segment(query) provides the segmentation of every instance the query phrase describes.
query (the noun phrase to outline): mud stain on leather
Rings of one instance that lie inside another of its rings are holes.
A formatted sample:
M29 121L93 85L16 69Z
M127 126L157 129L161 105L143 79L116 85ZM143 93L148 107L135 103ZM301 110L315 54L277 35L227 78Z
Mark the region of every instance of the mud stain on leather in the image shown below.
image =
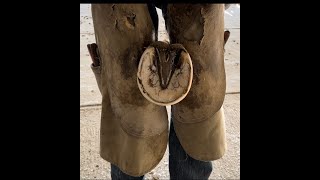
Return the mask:
M149 152L153 154L153 157L157 157L159 161L162 159L163 155L164 151L165 153L165 149L167 142L167 138L169 137L163 138L165 132L163 132L158 135L159 136L152 137L148 140L150 141L144 141L148 144L147 147L149 147L150 151Z
M128 90L128 95L126 97L122 97L126 99L125 100L130 102L130 104L133 104L139 106L145 106L147 102L148 103L146 99L143 96L139 90L137 86L134 90ZM129 99L127 98L130 97Z
M188 28L187 26L185 33L184 31L183 36L186 40L190 41L194 41L200 44L202 39L204 35L204 19L201 14L201 11L199 11L199 12L194 18L191 22L189 26Z
M146 102L145 98L144 98L136 85L136 78L137 62L140 57L138 57L140 53L139 52L141 51L136 50L132 50L135 48L132 48L128 47L118 61L121 68L121 77L125 80L132 80L134 85L132 86L131 87L131 83L123 87L127 90L118 90L121 91L121 94L118 94L118 97L123 104L130 104L139 106L143 106L147 103Z
M135 21L136 15L133 13L131 13L127 15L126 18L126 23L125 21L126 26L130 29L134 29L136 24L135 25Z
M199 83L200 78L199 78L201 73L203 69L203 68L199 62L198 63L196 62L197 60L192 61L194 62L193 67L193 85L198 85Z
M188 107L186 108L195 109L200 108L202 104L200 99L198 99L197 94L193 92L190 91L184 100L182 101L184 106Z
M128 79L133 76L134 76L134 74L136 67L138 56L137 58L137 53L134 49L129 47L124 52L122 56L120 56L119 61L121 69L121 73L126 81Z
M114 92L118 99L120 100L121 104L127 104L137 106L145 106L148 102L143 96L139 90L137 86L134 85L137 83L132 83L134 84L133 86L129 85L128 86L124 85L123 86L121 90L113 89L118 92ZM131 84L130 82L129 84Z
M207 104L212 102L212 99L205 94L199 94L194 92L192 87L201 86L200 82L200 78L199 78L203 70L203 68L200 63L195 63L199 60L194 59L193 70L193 79L192 86L190 91L184 100L182 101L184 105L185 106L191 109L195 109L200 108L204 105L202 104ZM191 58L192 60L192 57Z
M189 93L185 99L183 100L184 106L185 106L190 109L196 109L204 107L202 106L205 105L211 105L213 100L212 96L208 96L208 94L200 93L202 94L194 93L190 93L189 91Z
M118 20L116 19L114 24L116 25L114 25L116 29L120 31L119 27L118 26Z

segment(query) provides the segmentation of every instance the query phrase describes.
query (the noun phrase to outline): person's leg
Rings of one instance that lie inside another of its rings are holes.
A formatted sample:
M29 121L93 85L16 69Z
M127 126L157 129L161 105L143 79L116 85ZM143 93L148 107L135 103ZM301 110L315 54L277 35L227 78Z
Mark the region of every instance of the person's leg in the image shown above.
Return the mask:
M226 38L224 31L224 4L182 4L168 4L166 10L166 24L171 44L178 43L183 45L190 55L192 61L193 71L193 80L190 90L185 98L180 102L172 106L172 112L174 126L176 134L183 148L189 155L195 159L205 161L213 161L222 157L226 151L226 144L224 115L222 106L224 101L226 86L226 79L224 63L224 46Z
M116 166L112 164L111 165L111 176L112 180L143 180L144 178L144 176L136 177L131 176L126 174L123 172Z
M158 106L145 99L141 93L137 85L137 71L140 58L145 49L153 42L153 26L148 9L147 4L92 4L92 17L95 35L101 63L99 68L92 68L95 72L102 96L102 101L100 131L100 156L105 160L118 167L121 171L112 166L112 175L113 179L123 179L121 175L124 173L133 177L140 177L153 169L161 160L167 148L168 132L168 128L167 113L165 107Z
M175 132L173 123L173 119L171 119L170 129L169 140L169 165L170 179L179 179L183 180L192 179L208 179L213 169L211 160L210 162L201 161L197 160L189 156L188 155L183 148L180 143L178 138L177 137Z
M208 179L212 171L212 161L216 160L222 157L226 150L224 120L222 105L224 100L226 85L224 62L224 43L225 39L224 32L224 4L168 4L163 10L164 17L171 44L178 43L183 45L190 55L193 67L193 80L191 88L187 96L180 103L172 105L172 118L169 137L169 169L171 179Z

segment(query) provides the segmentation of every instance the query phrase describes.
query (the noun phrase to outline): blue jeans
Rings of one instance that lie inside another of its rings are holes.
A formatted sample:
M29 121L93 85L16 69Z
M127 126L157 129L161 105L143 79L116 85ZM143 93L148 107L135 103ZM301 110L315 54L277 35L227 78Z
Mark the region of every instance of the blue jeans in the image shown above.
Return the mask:
M187 154L182 147L176 135L173 124L172 119L171 120L169 139L169 167L170 179L182 180L201 179L208 179L212 171L212 162L207 162L201 161L194 159ZM122 172L119 168L112 164L111 165L111 176L112 180L140 180L144 179L144 176L136 177L130 176Z

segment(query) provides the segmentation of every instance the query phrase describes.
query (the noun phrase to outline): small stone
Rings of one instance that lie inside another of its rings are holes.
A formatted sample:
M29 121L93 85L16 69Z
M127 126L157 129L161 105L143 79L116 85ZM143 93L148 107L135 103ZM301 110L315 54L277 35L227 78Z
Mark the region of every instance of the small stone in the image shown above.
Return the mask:
M159 180L160 178L158 174L154 174L153 176L152 174L152 180Z
M99 165L96 165L96 167L99 167Z

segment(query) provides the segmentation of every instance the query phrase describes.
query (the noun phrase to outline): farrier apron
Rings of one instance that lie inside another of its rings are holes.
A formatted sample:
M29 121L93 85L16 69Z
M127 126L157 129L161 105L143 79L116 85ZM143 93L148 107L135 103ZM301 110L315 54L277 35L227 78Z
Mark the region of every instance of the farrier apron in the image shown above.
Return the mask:
M117 166L125 173L132 176L140 176L152 170L161 160L166 150L168 139L168 118L165 106L160 106L150 102L140 93L137 83L137 70L140 58L144 51L153 41L153 25L146 4L92 4L92 12L95 35L102 63L97 67L92 67L102 95L102 103L100 141L100 154L102 158ZM178 43L183 45L190 55L193 66L193 77L191 89L185 98L180 102L172 106L172 113L176 134L184 150L195 159L205 161L211 161L221 158L226 150L225 125L222 106L224 99L226 87L226 81L224 65L224 4L170 4L167 6L166 25L170 39L170 43Z

